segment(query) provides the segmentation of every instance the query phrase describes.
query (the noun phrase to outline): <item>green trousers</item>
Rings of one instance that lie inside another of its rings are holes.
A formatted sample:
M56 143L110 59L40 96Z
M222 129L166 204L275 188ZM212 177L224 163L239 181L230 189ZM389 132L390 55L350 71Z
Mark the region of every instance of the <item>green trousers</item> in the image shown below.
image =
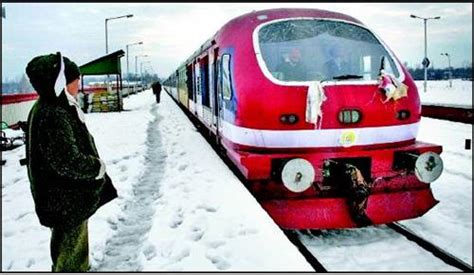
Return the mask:
M71 229L64 230L62 229L52 228L51 244L52 270L54 272L87 272L89 268L89 258L88 233L87 220L78 226Z

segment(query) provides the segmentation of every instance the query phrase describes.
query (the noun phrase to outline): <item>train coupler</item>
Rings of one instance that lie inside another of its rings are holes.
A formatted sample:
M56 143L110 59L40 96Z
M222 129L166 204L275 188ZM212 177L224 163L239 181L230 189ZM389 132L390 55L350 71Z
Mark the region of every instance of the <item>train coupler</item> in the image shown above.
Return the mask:
M366 212L368 199L371 193L372 187L372 183L364 178L363 173L354 165L350 163L334 160L327 160L324 162L323 173L324 178L333 178L333 182L335 181L340 187L342 195L346 197L350 212L352 218L357 225L361 227L373 224L369 217L367 216Z

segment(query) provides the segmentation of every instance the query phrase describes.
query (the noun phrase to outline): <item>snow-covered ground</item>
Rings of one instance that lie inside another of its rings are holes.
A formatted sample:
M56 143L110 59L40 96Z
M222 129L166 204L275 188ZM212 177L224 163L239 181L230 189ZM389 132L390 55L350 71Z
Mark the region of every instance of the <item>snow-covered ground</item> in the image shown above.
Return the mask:
M459 79L453 79L451 88L448 81L427 81L427 92L424 92L424 81L415 81L420 97L422 104L433 105L448 106L455 107L472 108L472 81L463 80Z
M86 114L86 122L95 139L101 156L106 162L108 172L118 190L119 198L101 208L89 221L90 254L92 269L96 271L181 271L217 271L221 270L244 271L309 271L313 269L215 153L172 100L163 91L162 102L157 107L151 90L128 97L123 106L130 111L119 113ZM2 168L2 271L49 271L51 266L49 251L50 230L40 225L35 213L25 166L19 166L18 160L25 156L23 146L3 153L1 158L8 161Z
M419 140L442 145L443 149L442 157L444 166L444 171L440 178L431 185L435 196L440 202L437 206L420 218L402 222L405 225L427 239L468 263L472 266L472 212L473 208L472 169L472 150L465 150L465 139L472 139L472 125L422 117L420 131L418 136Z
M167 94L163 92L162 103L156 106L151 90L125 98L125 108L129 110L121 113L86 114L86 122L96 141L99 151L107 166L107 170L118 190L119 198L100 209L89 221L91 265L94 271L120 270L125 271L216 271L220 270L233 271L312 271L311 267L223 163ZM422 217L401 223L472 265L472 150L464 150L464 140L472 137L472 125L426 118L422 118L418 140L440 144L445 148L442 156L445 166L444 174L432 185L435 197L442 202ZM323 231L322 235L315 238L301 237L324 265L330 270L437 271L452 269L383 226L359 229ZM2 152L2 158L8 161L2 168L2 271L50 271L49 241L50 230L40 225L35 214L25 167L19 165L18 160L24 157L24 145L11 151ZM433 88L428 94L444 94ZM407 258L402 267L399 261ZM420 97L424 100L420 85ZM472 100L472 86L469 95Z

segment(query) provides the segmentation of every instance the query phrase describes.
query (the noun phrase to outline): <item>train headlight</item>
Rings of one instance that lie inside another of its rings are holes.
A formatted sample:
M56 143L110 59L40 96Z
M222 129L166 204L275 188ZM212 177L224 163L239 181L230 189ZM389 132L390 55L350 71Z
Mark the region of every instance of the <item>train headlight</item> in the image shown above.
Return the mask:
M429 183L434 181L439 178L443 170L443 162L439 155L433 152L425 152L418 157L415 163L415 174L418 179L422 182Z
M286 163L282 170L281 175L282 180L286 188L293 192L297 193L302 192L308 189L312 184L314 180L315 173L314 169L312 165L309 161L300 158L296 158L291 160Z
M340 123L346 124L350 124L359 122L361 119L361 112L355 109L344 109L339 112L338 118Z
M297 115L293 114L284 114L280 116L280 122L284 124L293 124L297 123L299 119Z
M410 116L410 111L408 110L401 110L397 112L396 117L397 119L401 120L405 120L409 118Z

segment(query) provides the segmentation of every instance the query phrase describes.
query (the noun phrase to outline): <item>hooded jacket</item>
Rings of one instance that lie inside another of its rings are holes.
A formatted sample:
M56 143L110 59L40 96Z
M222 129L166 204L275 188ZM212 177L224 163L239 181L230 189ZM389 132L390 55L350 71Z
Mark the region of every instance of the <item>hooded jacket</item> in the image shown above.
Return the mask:
M48 227L61 228L65 229L77 226L96 212L99 207L117 197L117 193L109 176L103 172L105 167L100 159L95 143L85 124L79 116L76 106L70 104L64 90L59 96L55 95L54 84L55 76L49 78L37 73L45 74L45 70L53 75L59 75L55 66L56 62L52 56L51 59L32 60L27 66L27 73L33 86L40 96L30 111L28 118L28 126L26 148L28 163L28 172L32 194L35 204L35 209L41 224ZM37 70L37 65L43 70Z

